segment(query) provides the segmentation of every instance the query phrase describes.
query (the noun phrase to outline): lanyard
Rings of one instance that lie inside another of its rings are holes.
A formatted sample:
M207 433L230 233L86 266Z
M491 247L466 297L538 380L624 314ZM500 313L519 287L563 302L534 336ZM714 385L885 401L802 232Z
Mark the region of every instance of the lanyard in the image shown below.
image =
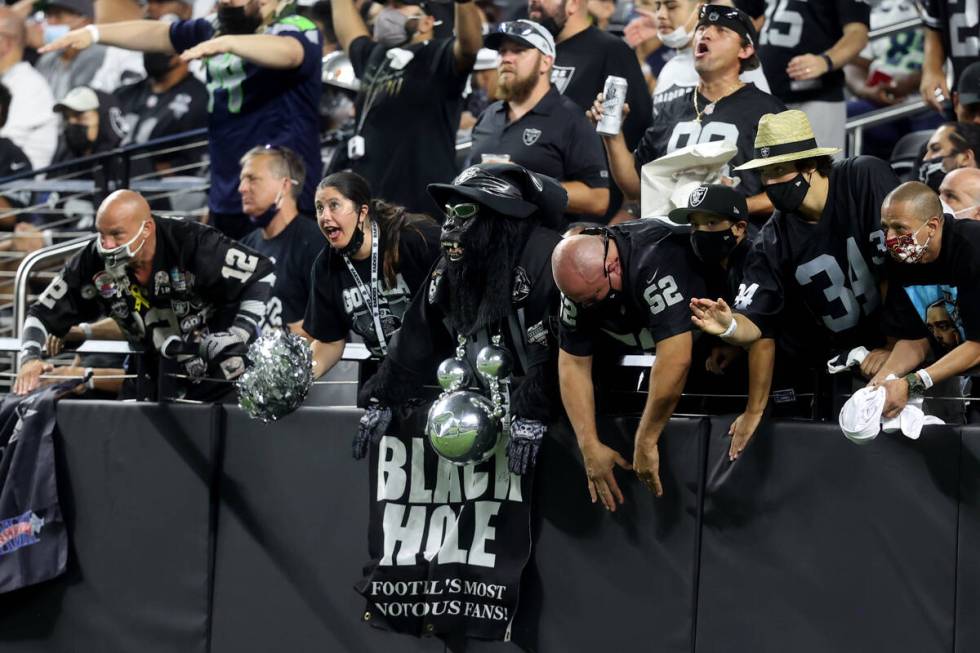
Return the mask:
M383 356L387 355L388 350L385 336L380 317L380 298L378 276L378 260L379 237L377 223L372 220L371 231L372 238L371 253L371 286L369 292L347 255L343 257L349 271L358 287L359 292L373 319L379 346Z

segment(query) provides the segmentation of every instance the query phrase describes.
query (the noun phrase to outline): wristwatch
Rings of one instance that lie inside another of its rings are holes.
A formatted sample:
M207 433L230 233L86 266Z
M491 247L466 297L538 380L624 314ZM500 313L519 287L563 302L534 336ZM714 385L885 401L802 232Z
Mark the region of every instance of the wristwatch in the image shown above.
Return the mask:
M910 398L915 397L921 397L924 395L926 388L924 383L917 373L911 373L903 377L908 386L908 393Z

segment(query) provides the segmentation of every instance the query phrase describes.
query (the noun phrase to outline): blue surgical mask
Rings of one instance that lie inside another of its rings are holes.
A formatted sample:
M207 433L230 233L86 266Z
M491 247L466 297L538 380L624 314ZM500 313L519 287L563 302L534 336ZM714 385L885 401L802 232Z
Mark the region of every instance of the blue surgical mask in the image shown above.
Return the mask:
M49 44L62 37L68 34L71 30L70 26L63 24L52 25L52 24L45 23L43 27L43 38L45 44Z

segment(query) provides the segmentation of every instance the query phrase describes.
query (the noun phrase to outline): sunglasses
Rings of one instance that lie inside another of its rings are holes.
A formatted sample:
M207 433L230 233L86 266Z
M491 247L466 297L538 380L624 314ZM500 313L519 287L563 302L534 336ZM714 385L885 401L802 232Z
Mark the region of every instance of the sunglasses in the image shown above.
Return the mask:
M584 235L601 236L603 245L603 253L602 266L603 276L607 279L608 289L605 299L613 297L615 293L612 287L607 265L610 237L610 231L605 227L589 227L581 231L579 235ZM597 303L597 299L580 303L585 309Z
M474 203L463 203L452 205L449 204L445 205L445 213L448 218L453 219L469 219L475 217L479 212L479 205Z
M722 5L710 4L706 4L701 7L698 16L698 26L707 23L714 23L719 20L724 19L736 21L744 27L750 35L754 32L754 27L747 20L747 16L740 11L734 8Z

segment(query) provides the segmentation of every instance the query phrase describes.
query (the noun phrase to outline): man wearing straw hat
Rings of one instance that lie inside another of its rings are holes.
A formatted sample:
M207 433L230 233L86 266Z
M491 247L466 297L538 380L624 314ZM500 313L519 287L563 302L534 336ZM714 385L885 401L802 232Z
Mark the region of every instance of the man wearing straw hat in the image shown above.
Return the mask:
M777 211L762 229L746 260L744 277L732 309L723 300L695 299L691 303L694 324L710 334L717 335L731 344L768 350L750 369L750 385L768 391L773 375L774 341L792 358L815 367L836 352L882 341L877 321L882 297L879 290L886 253L884 235L880 223L880 207L886 195L900 183L886 162L870 157L857 157L834 163L830 157L840 150L818 146L807 116L797 109L761 117L755 143L756 158L739 168L760 170L766 192ZM761 419L761 410L741 415L734 437L748 440ZM862 373L872 376L888 356L886 349L875 349L862 364ZM792 377L800 379L798 364Z

